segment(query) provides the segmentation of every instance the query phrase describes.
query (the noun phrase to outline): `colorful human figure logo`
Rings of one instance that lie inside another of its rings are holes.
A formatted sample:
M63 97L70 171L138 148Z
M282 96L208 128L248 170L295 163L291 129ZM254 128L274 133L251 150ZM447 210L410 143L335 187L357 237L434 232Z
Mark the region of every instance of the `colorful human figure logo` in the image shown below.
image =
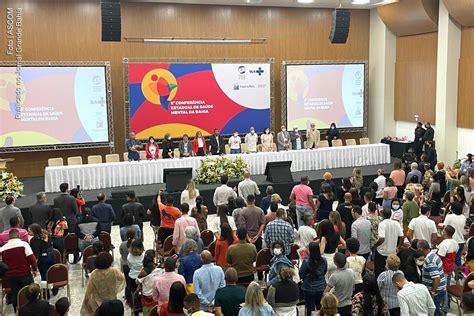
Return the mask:
M157 68L150 71L145 75L142 81L142 90L143 94L148 101L152 103L157 105L161 105L165 110L168 110L169 101L173 100L176 95L178 88L177 81L173 74L169 70Z

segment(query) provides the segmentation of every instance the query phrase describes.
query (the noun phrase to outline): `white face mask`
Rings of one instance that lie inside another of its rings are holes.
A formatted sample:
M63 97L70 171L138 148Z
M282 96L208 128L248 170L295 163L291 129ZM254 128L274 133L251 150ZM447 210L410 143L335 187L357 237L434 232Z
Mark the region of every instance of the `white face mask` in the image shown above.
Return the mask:
M254 130L251 130L250 133L253 134L254 134Z
M188 316L193 315L188 311L189 310L183 307L183 311L184 315Z
M286 131L286 128L283 128L281 129L283 133L284 132Z
M416 265L418 266L422 266L424 263L424 261L420 260L416 260Z
M171 140L173 138L169 137L168 136L168 140Z
M282 253L282 249L280 248L275 248L273 251L274 255L277 256L281 255Z
M269 130L266 130L265 133L268 134L269 134Z
M234 137L237 137L238 135L238 133L234 133Z
M395 210L399 210L400 206L401 205L394 205L391 207Z
M294 132L297 133L298 133L298 129L295 129Z
M331 126L331 129L335 129L335 127L333 126Z

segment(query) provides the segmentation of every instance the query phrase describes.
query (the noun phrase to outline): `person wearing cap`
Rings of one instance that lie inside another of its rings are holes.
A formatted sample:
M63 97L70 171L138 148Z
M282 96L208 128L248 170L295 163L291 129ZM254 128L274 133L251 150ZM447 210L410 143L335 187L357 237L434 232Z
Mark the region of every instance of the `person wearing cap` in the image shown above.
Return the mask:
M238 195L243 198L247 200L247 196L252 195L256 196L260 195L260 192L258 186L255 181L251 180L250 177L250 173L245 171L244 176L244 180L241 181L238 185Z
M246 134L244 140L247 145L248 151L250 153L256 153L257 151L258 136L255 132L255 131L254 127L250 127L250 132Z
M293 131L290 134L292 146L293 151L294 150L300 150L304 148L304 146L302 136L299 132L298 127L294 127Z

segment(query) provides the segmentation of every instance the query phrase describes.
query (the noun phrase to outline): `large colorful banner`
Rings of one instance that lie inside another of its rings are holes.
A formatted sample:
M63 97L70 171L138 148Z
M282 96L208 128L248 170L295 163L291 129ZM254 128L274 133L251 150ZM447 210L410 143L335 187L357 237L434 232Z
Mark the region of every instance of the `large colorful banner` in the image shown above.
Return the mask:
M315 123L316 127L320 129L327 129L333 121L338 128L360 128L364 126L364 109L365 85L364 64L312 64L298 65L286 64L286 86L287 122L288 128L308 129L311 123Z
M13 66L5 67L0 67L0 148L30 146L56 145L94 143L105 143L109 141L106 84L106 71L105 66L79 66L75 67L51 66L23 66L20 70Z
M165 133L169 133L174 137L181 137L184 133L192 136L198 131L202 131L203 135L211 135L214 128L220 129L222 134L230 134L235 130L245 134L252 125L257 132L262 132L270 123L270 63L208 64L197 64L177 63L175 64L128 64L128 82L130 101L130 130L136 133L138 138L144 139L152 136L163 139Z

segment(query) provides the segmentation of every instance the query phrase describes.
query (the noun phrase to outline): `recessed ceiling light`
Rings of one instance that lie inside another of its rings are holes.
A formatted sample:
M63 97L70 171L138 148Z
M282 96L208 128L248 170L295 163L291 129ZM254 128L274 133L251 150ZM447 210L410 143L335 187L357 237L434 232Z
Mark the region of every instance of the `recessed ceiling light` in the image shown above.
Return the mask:
M298 3L305 4L313 3L315 1L313 0L297 0Z
M370 0L353 0L352 3L354 5L365 5L370 3Z
M253 4L258 4L262 3L263 0L246 0L246 3Z

